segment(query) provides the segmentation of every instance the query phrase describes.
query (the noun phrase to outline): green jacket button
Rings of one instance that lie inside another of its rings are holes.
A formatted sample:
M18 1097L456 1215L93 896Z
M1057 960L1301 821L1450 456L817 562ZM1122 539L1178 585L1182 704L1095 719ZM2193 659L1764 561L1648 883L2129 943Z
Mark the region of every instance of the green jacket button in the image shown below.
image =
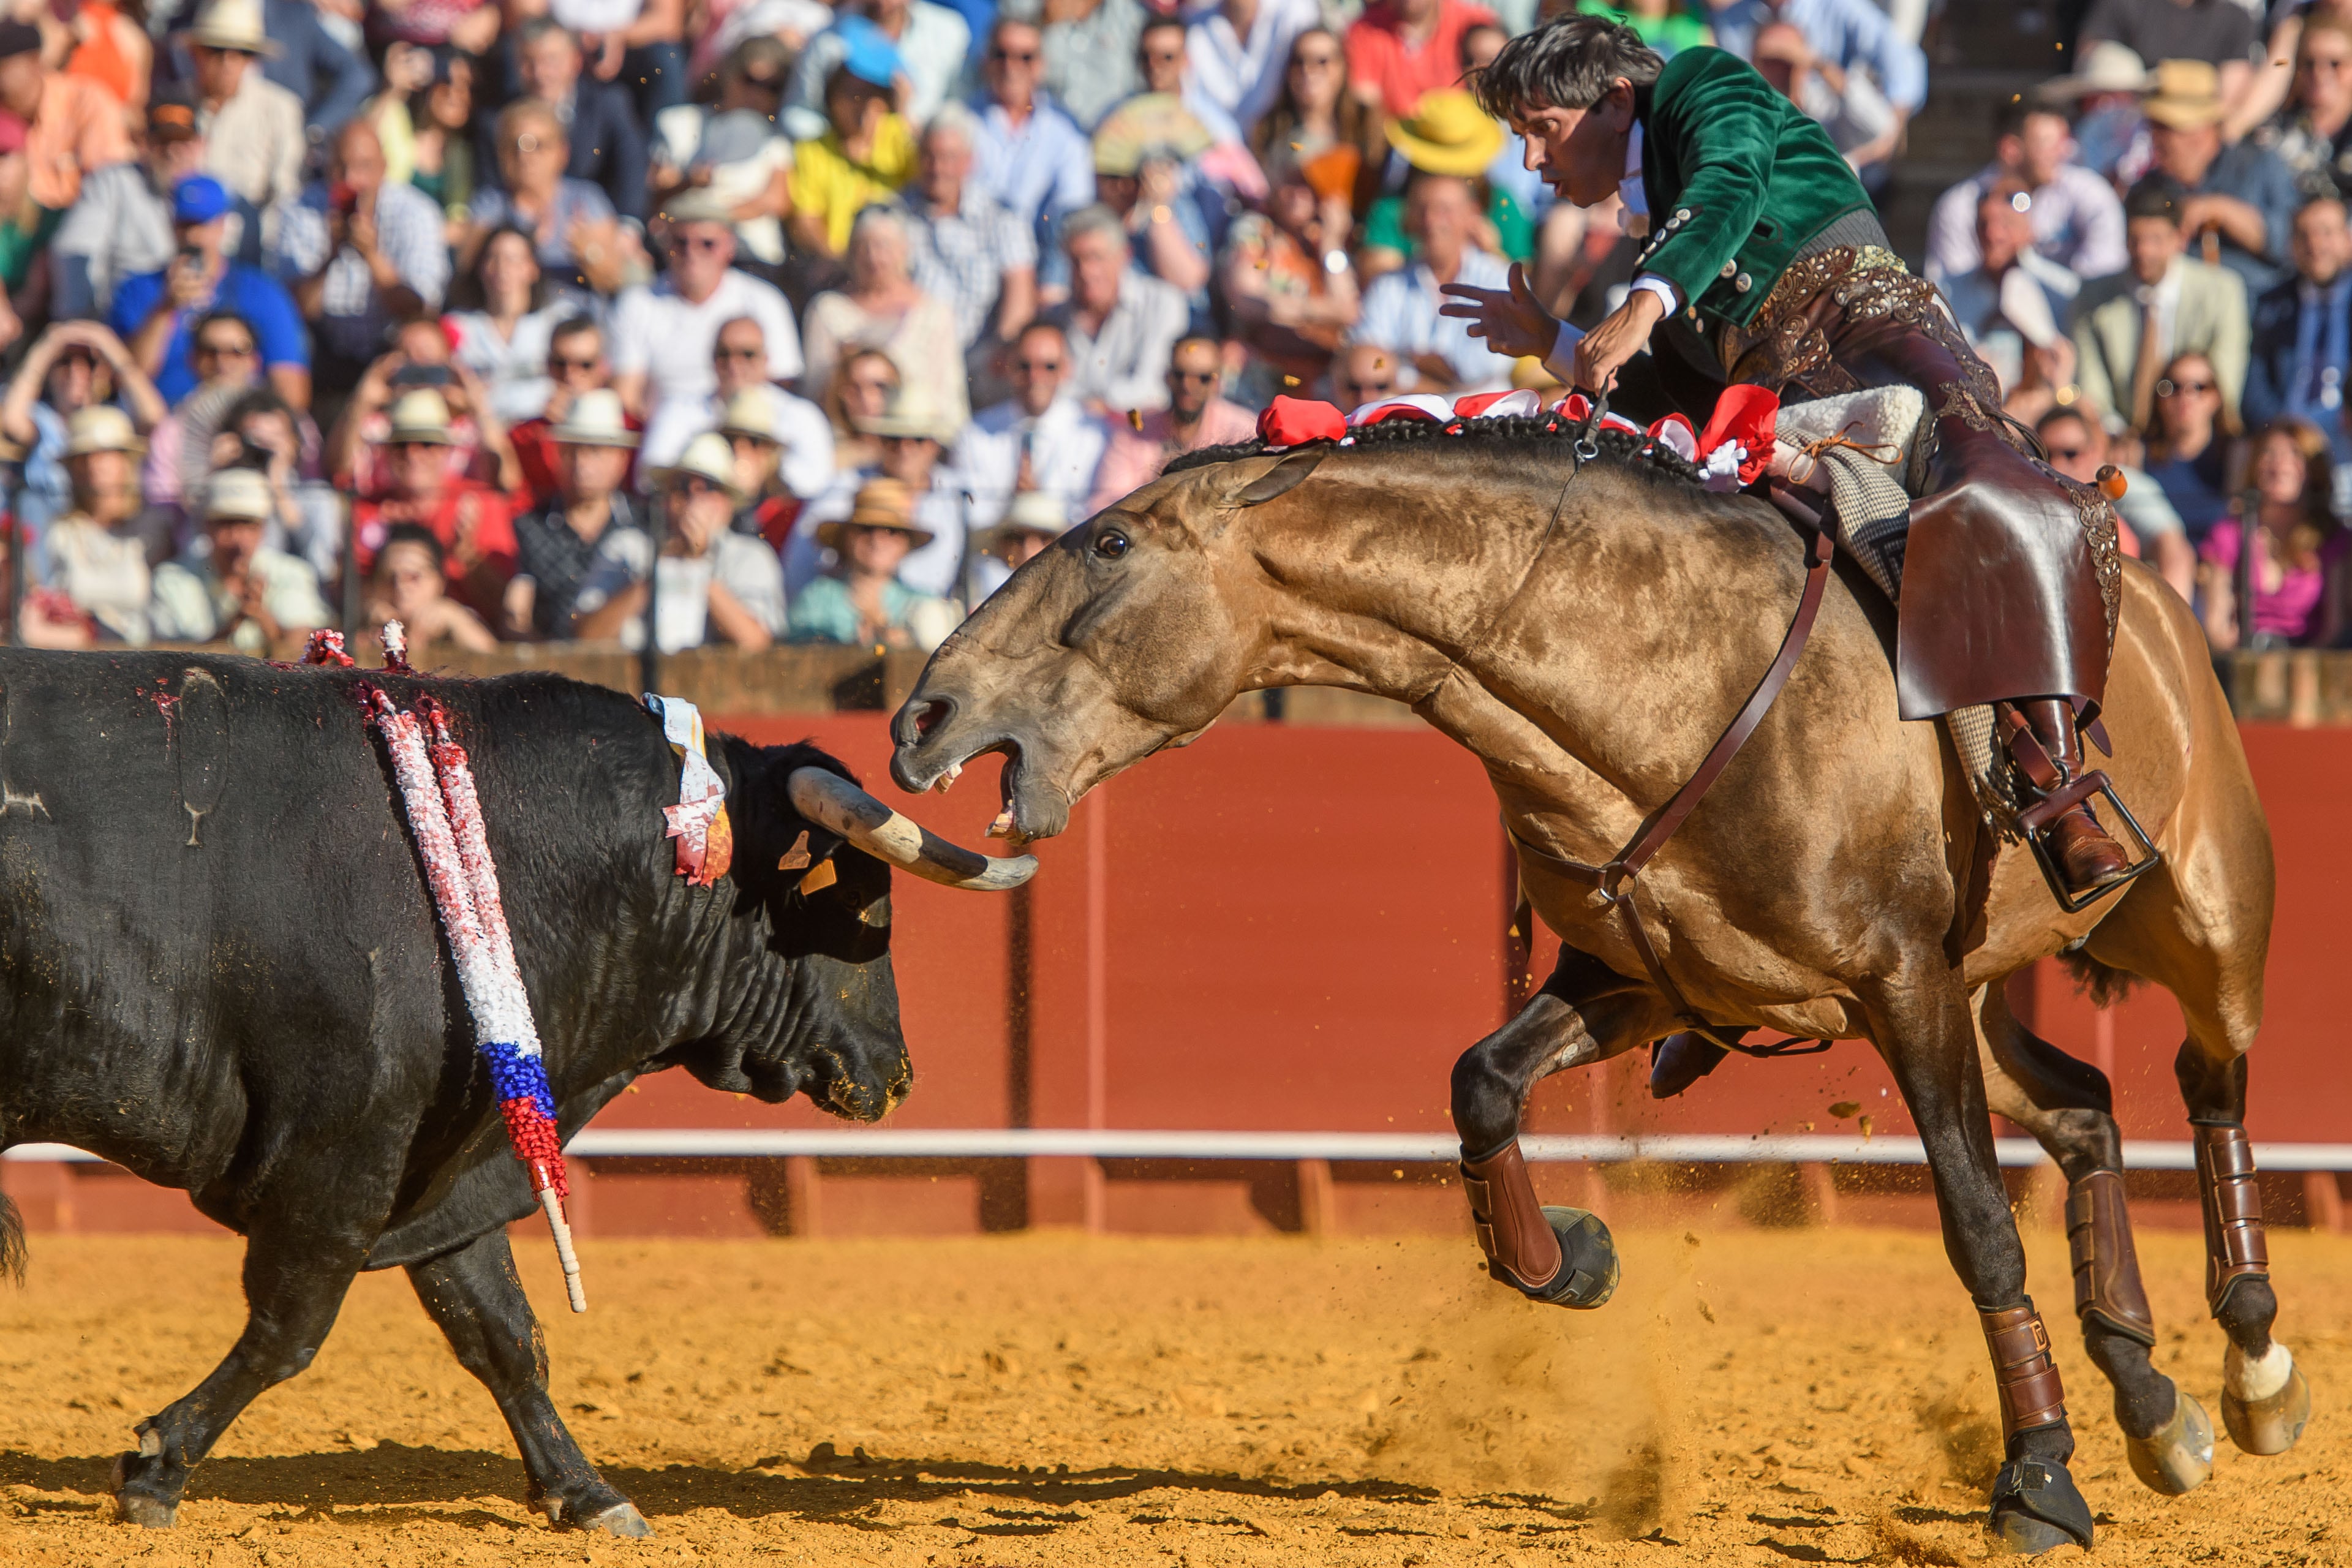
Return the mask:
M1737 265L1736 260L1727 260L1722 268L1719 275L1722 279L1728 279L1734 277L1737 271Z
M1741 272L1733 279L1735 290L1744 293L1751 289L1753 280L1748 273Z

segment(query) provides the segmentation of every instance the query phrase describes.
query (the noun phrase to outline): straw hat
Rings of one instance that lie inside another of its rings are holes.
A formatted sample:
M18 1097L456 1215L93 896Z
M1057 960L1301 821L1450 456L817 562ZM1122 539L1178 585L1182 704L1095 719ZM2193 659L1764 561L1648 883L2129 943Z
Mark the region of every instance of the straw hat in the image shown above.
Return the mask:
M1472 94L1456 88L1425 92L1409 117L1387 123L1387 140L1416 170L1442 175L1470 176L1482 173L1503 149L1506 134L1503 126L1482 110Z
M138 437L130 416L112 405L96 405L76 411L68 420L66 457L74 458L107 451L136 453L143 451L144 444Z
M905 481L880 476L863 483L856 493L850 516L820 523L814 531L819 543L827 549L840 550L843 530L849 526L893 530L909 535L913 548L919 549L934 541L935 534L912 523L916 497Z
M2153 90L2143 103L2143 113L2150 122L2174 130L2195 130L2216 124L2224 117L2217 68L2208 61L2190 59L2168 59L2158 62L2152 75Z
M447 405L441 394L429 388L418 388L404 395L392 405L389 414L390 428L383 445L417 444L455 445Z
M628 429L620 396L611 390L598 389L581 393L573 401L568 416L551 429L550 437L558 444L630 448L639 446L640 436Z
M212 0L200 10L187 36L193 45L275 58L280 53L280 46L268 36L259 0Z
M790 445L783 425L783 410L778 396L767 384L755 384L743 388L729 398L718 432L723 436L747 436L779 446Z
M926 437L944 444L956 434L936 406L928 389L919 384L903 385L890 398L880 416L854 417L852 423L858 433L878 437Z
M204 516L207 522L221 521L264 521L275 514L275 501L267 476L252 468L234 468L215 471L207 482Z
M2074 68L2074 74L2042 83L2039 90L2044 99L2091 98L2104 92L2146 92L2148 89L2147 63L2127 44L2118 44L2112 38L2101 38L2083 58L2083 63Z
M701 478L723 491L731 500L739 502L741 499L736 481L733 451L725 437L713 430L694 437L673 465L654 469L653 478L656 485L666 489L675 480L689 476Z
M709 186L690 186L681 190L665 203L660 215L673 226L706 222L733 226L735 222L733 205Z
M1071 527L1072 520L1066 501L1049 492L1034 489L1016 492L1003 516L994 524L973 533L973 545L985 551L1017 534L1032 534L1050 539L1058 537Z

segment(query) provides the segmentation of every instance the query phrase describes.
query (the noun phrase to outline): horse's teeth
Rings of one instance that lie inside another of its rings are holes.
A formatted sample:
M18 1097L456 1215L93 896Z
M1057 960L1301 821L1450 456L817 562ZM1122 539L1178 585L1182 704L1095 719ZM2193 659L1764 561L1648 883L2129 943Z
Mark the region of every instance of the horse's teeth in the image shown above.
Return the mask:
M987 837L1000 838L1012 837L1013 829L1013 814L1008 808L1000 813L992 822L987 830Z

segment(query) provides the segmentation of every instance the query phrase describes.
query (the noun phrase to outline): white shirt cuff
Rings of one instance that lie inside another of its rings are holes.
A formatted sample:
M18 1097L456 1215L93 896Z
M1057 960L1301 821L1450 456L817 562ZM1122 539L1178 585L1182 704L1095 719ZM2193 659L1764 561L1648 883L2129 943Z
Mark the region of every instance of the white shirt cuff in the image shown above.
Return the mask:
M1644 291L1651 293L1660 300L1668 316L1674 315L1683 307L1679 290L1674 283L1655 273L1644 272L1636 277L1630 287L1629 292Z
M1554 346L1544 360L1545 368L1564 386L1573 387L1575 368L1574 353L1585 331L1563 320L1559 322Z

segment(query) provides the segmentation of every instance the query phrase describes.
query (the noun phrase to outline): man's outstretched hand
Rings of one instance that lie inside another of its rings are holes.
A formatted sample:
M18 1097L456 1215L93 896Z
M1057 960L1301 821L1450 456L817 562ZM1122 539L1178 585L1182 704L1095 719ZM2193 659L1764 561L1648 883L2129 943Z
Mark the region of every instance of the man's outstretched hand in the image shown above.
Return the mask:
M1508 289L1498 290L1455 283L1442 285L1442 291L1447 298L1440 314L1467 321L1469 335L1483 340L1493 352L1515 358L1549 355L1555 346L1559 323L1538 303L1521 264L1514 263L1509 269Z
M1631 290L1624 302L1580 340L1573 349L1574 371L1571 384L1579 388L1612 390L1619 369L1647 344L1652 331L1665 313L1665 304L1646 289Z

